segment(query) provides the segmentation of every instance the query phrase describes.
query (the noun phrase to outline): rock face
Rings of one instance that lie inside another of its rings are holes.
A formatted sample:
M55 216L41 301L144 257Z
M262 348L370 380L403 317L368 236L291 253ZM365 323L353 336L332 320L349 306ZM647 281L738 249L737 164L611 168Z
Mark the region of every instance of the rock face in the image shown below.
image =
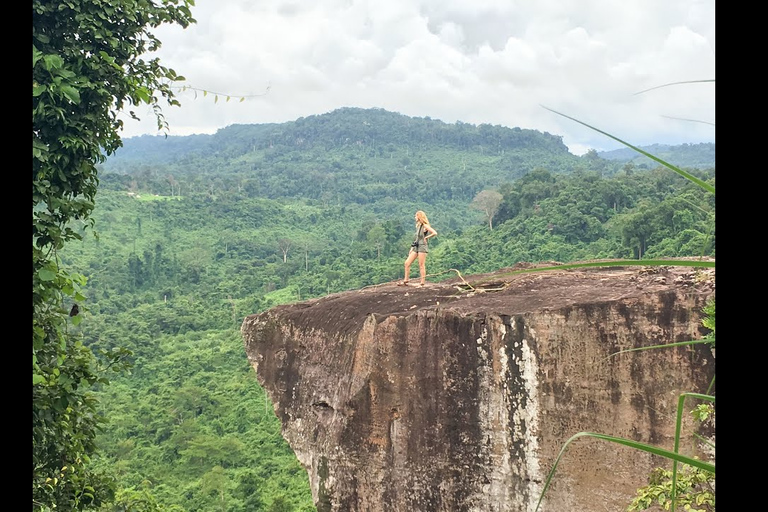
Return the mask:
M401 512L478 511L528 512L535 509L548 474L566 441L577 432L597 432L672 449L678 396L682 392L706 393L715 371L713 351L705 344L612 354L621 350L698 339L704 335L701 309L714 290L714 268L704 270L685 267L607 267L529 272L525 264L491 274L457 278L419 288L390 283L283 306L246 318L242 330L247 354L282 423L284 436L307 471L317 511ZM583 436L566 447L540 511L623 511L639 487L646 485L649 470L658 466L672 467L668 460L613 443ZM689 455L703 455L688 437L680 450ZM684 424L691 433L690 416L686 411Z

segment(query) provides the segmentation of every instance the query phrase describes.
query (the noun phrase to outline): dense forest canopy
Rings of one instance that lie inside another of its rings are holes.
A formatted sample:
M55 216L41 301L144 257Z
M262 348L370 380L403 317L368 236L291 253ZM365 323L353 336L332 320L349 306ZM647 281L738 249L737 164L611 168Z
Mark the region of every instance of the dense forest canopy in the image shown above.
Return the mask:
M219 130L215 135L195 135L183 137L138 137L127 139L122 147L102 165L102 179L104 185L114 189L173 196L218 198L228 194L241 198L304 199L323 206L359 204L377 215L408 219L408 211L423 205L445 212L449 226L463 228L476 223L477 215L467 215L462 206L484 189L495 189L512 182L536 169L544 169L553 174L595 171L603 177L656 167L620 159L606 160L593 151L579 157L568 152L560 137L533 130L461 123L449 124L427 118L413 118L379 109L347 108L282 124L235 125ZM686 151L666 150L673 156L685 157L683 161L672 159L677 165L685 166L692 156L685 146ZM714 149L705 144L693 157L702 160L714 155Z

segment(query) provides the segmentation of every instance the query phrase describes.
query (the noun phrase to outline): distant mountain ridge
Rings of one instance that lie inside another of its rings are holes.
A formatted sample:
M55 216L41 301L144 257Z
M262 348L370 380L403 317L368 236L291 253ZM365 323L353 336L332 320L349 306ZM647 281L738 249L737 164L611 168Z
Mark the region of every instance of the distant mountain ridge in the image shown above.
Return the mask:
M108 161L107 169L113 170L131 162L169 163L191 155L217 154L222 145L230 146L239 144L243 153L261 147L289 144L297 148L320 144L326 147L351 144L406 145L411 144L449 146L464 150L482 148L484 144L487 150L497 150L542 147L561 154L570 152L560 136L528 129L512 128L489 124L447 123L427 117L412 117L378 108L341 108L328 113L300 118L282 123L234 124L221 129L214 134L196 134L184 136L145 135L123 139L124 144ZM715 143L673 145L653 144L639 148L676 165L684 167L710 168L715 166ZM629 148L621 148L616 150L596 152L599 157L610 161L634 164L638 166L653 167L659 164Z
M170 162L182 156L216 153L226 146L230 156L262 149L273 149L277 146L298 149L320 146L327 149L349 146L363 146L379 148L387 146L451 147L455 149L483 152L489 154L506 150L533 149L545 149L556 154L570 155L561 137L531 129L511 128L491 124L447 123L427 117L412 117L378 108L363 109L346 107L319 115L313 115L282 123L248 124L234 124L218 130L215 134L200 134L185 136L146 135L126 138L122 148L109 158L107 168L134 161Z
M318 146L328 149L354 145L385 148L391 152L394 147L440 147L498 155L508 151L530 151L543 150L556 155L573 157L560 136L529 129L511 128L491 124L447 123L427 117L412 117L378 108L341 108L328 113L300 118L282 123L234 124L221 129L214 134L196 134L184 136L145 135L123 139L123 147L108 158L105 169L119 172L121 168L137 163L165 164L194 156L222 155L222 148L226 147L228 158L260 149L274 149L277 145L287 149L305 149ZM710 143L674 145L656 144L639 148L675 165L683 167L709 168L715 166L715 143ZM615 150L596 152L599 157L609 161L634 164L639 167L656 167L657 163L628 147Z
M312 200L324 203L371 205L381 214L402 216L402 209L420 208L433 205L448 208L447 203L468 204L481 190L497 190L537 170L553 174L596 173L606 178L621 172L628 162L640 169L654 169L660 166L657 162L646 163L632 159L632 153L591 151L579 156L572 154L560 136L534 130L486 124L448 123L427 117L416 118L380 109L343 108L321 115L314 115L283 123L232 125L208 135L172 136L144 136L124 139L122 146L101 165L101 184L124 190L161 192L173 195L234 193L255 198ZM660 152L658 156L679 167L713 168L714 144L673 147L650 146Z
M684 167L706 169L715 167L715 143L699 143L697 144L688 144L674 145L655 144L647 146L637 146L642 150L674 165ZM628 163L632 163L639 167L642 166L650 168L656 167L658 163L630 148L622 148L615 150L596 153L603 159Z

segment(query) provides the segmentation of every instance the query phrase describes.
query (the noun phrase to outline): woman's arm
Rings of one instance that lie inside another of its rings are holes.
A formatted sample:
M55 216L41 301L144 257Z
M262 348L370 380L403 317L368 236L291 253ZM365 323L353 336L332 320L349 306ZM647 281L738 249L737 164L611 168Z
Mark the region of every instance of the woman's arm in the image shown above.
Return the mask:
M429 225L425 225L424 227L427 234L425 235L424 239L426 240L432 237L437 236L437 231Z

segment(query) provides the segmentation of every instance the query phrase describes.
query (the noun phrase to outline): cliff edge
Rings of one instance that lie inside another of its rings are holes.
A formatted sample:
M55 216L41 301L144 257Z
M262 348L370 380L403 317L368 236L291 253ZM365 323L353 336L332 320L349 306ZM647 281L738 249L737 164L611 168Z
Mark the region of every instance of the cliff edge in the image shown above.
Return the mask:
M678 395L684 391L705 393L714 373L714 352L704 344L613 354L621 350L698 339L704 335L701 309L714 293L714 268L621 266L533 271L533 265L523 264L493 273L457 278L419 288L398 286L393 282L278 307L245 318L242 329L247 356L282 423L283 435L308 473L318 512L533 511L549 471L567 439L581 431L615 435L672 450ZM650 468L670 465L663 459L616 444L580 437L563 454L541 511L600 511L625 509L638 487L645 485ZM687 454L700 449L691 442L684 445Z

